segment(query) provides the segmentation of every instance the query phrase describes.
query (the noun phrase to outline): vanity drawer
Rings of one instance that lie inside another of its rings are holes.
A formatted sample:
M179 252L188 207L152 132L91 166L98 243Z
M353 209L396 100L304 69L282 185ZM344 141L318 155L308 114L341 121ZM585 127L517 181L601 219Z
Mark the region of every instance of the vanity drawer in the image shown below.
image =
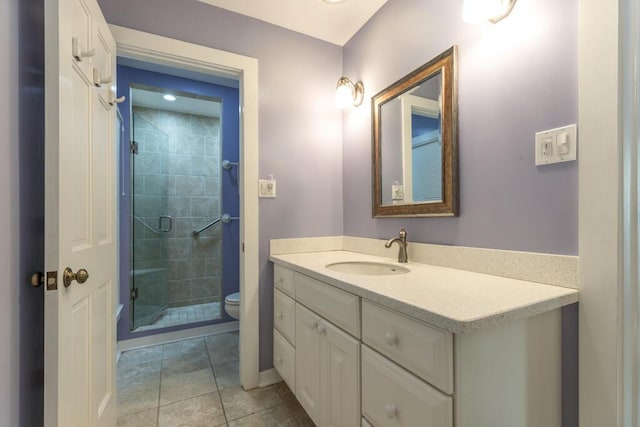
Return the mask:
M302 303L323 317L341 328L357 338L360 338L359 304L360 298L337 288L296 272L294 278L296 285L296 300Z
M295 348L276 330L274 330L274 366L292 392L295 393Z
M274 287L279 289L293 298L295 297L294 271L276 264L274 266Z
M274 325L278 330L291 344L295 345L295 300L275 288L274 293Z
M453 427L453 400L451 396L447 396L364 345L362 351L362 408L363 414L371 423L377 427L391 426L396 427L404 426L409 427L421 426L436 427Z
M453 339L452 334L367 301L362 302L362 338L363 342L448 394L453 394Z

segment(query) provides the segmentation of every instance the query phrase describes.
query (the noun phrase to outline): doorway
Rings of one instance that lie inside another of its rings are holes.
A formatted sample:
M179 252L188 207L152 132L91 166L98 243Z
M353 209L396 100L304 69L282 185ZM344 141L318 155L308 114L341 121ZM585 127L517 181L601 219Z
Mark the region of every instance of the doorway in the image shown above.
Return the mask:
M239 154L238 81L227 79L218 84L202 81L194 74L189 79L177 76L179 70L150 71L151 64L139 64L140 68L123 65L119 59L118 70L118 92L127 96L122 105L125 127L130 129L126 144L130 142L129 157L122 155L121 232L121 300L124 305L123 317L119 325L119 340L194 327L233 321L223 310L224 297L239 291L239 192L237 175Z
M259 297L258 292L259 274L258 257L259 251L258 188L258 60L249 57L112 25L110 28L116 41L118 56L134 61L141 61L182 70L186 73L195 72L203 73L216 78L230 78L239 81L240 127L240 158L241 168L238 172L240 195L240 242L242 249L240 253L240 346L242 350L240 354L240 379L242 386L246 389L254 388L269 381L269 377L262 379L259 370L259 348L258 344L259 316Z

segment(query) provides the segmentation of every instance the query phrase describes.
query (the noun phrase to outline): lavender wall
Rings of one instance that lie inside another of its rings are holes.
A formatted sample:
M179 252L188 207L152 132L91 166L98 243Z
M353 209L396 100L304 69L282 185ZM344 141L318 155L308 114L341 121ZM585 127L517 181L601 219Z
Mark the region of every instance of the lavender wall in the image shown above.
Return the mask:
M534 165L534 132L577 122L577 0L519 0L510 17L497 24L466 24L461 21L462 1L445 2L434 0L391 0L344 46L344 75L364 82L366 93L363 107L345 113L343 159L344 235L387 238L396 234L400 227L406 227L411 241L577 255L577 205L578 171L577 162L538 167ZM460 198L460 216L456 218L402 219L371 219L371 152L370 97L454 44L458 45Z
M107 21L111 23L257 58L259 62L259 139L260 176L264 177L273 173L278 185L278 197L274 199L261 199L260 207L260 369L272 367L272 324L273 290L272 268L268 261L269 239L275 238L333 235L340 235L343 231L342 162L342 116L333 103L333 93L336 82L342 73L342 48L334 45L192 0L101 0L100 4Z

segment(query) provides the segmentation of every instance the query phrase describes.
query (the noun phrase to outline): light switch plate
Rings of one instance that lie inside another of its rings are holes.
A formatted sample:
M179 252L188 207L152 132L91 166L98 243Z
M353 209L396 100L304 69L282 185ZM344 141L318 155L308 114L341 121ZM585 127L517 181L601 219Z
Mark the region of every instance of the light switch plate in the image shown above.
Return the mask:
M537 166L576 160L577 146L577 126L574 124L563 127L539 132L535 134L535 163Z
M265 179L267 180L259 179L259 198L276 198L276 183L275 179Z

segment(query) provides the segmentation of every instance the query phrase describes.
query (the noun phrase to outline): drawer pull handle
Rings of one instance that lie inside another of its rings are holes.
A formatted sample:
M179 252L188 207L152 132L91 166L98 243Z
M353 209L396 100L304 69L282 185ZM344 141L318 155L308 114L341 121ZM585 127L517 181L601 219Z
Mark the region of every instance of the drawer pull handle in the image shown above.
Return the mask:
M398 339L395 333L387 332L385 335L384 340L385 338L385 343L389 346L393 346L396 344L397 344Z
M396 406L393 404L387 404L385 407L385 413L387 417L387 418L392 419L396 417L398 412Z

